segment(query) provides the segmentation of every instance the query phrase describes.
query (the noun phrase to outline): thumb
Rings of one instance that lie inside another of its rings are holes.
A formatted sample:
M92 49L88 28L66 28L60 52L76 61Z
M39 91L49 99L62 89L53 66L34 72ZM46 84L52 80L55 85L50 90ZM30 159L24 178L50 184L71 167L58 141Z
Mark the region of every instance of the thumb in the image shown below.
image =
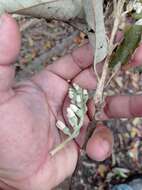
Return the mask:
M9 90L10 90L13 82L15 71L13 66L12 65L18 54L20 49L20 45L21 41L20 32L17 25L15 20L9 15L7 14L5 14L0 17L0 94Z
M107 126L101 125L98 124L98 125L92 136L89 140L87 145L86 150L88 154L88 156L94 160L98 161L102 161L109 157L111 155L113 147L114 141L113 135L109 128L105 127Z

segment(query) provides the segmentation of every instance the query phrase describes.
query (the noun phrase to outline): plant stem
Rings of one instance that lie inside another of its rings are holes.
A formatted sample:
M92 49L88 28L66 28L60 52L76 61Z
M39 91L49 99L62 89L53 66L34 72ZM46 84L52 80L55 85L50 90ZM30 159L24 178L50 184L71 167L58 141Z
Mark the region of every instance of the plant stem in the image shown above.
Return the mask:
M67 144L75 138L77 137L82 126L84 121L84 117L82 117L78 125L78 126L72 134L64 141L60 144L54 149L50 152L50 155L53 156L58 152L65 147L66 143ZM85 117L85 112L84 115Z
M64 142L60 144L54 149L50 152L50 155L53 156L58 152L65 147L66 144L70 142L70 141L74 139L74 137L72 134L71 136L67 138Z
M109 43L108 54L107 56L104 64L101 78L97 86L96 92L94 96L94 101L97 113L98 111L99 113L102 109L102 107L104 102L103 98L104 98L103 94L105 86L106 79L108 74L108 70L110 58L112 53L114 49L114 40L119 26L121 15L123 10L124 4L126 0L119 0L117 4L116 10L113 11L116 12L115 17L115 18L112 31L111 34L110 40Z

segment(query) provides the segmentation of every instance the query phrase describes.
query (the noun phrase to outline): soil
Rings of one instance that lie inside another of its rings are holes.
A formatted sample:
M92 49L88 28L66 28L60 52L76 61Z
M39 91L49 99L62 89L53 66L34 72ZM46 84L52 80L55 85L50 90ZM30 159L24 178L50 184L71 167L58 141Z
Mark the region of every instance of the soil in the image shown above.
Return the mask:
M142 118L136 118L134 119L130 119L112 120L107 122L107 126L111 128L115 137L113 156L107 160L103 162L95 162L91 160L84 154L81 155L81 158L78 164L79 165L79 169L77 173L71 180L67 180L64 184L57 188L57 190L65 190L69 189L76 190L104 190L111 189L111 186L114 184L120 183L130 179L132 177L137 176L142 174ZM21 29L22 37L22 46L20 54L18 59L15 65L17 70L16 79L19 80L29 77L43 69L49 64L51 64L56 60L62 56L72 51L72 49L76 48L80 46L85 43L87 37L83 33L63 22L55 21L50 22L42 19L40 20L28 17L16 16L16 20L17 19ZM142 76L140 72L132 69L121 71L113 80L108 90L108 95L117 94L140 94L142 91Z

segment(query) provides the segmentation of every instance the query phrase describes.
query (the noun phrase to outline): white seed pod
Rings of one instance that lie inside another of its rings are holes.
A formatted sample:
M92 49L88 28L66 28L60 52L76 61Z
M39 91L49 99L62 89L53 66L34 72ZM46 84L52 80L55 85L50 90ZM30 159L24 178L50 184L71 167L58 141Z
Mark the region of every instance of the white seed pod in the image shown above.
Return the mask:
M77 103L81 103L82 100L80 95L77 95L76 98Z
M66 127L64 123L62 121L58 120L56 124L57 128L63 131Z
M65 134L69 136L71 135L71 133L68 127L66 127L66 126L62 121L58 120L56 124L57 128L59 129Z
M73 99L71 99L71 104L75 104L75 100Z
M76 113L79 109L76 105L72 104L71 103L70 107L73 112Z
M69 98L72 99L74 98L74 96L72 92L70 93L69 94Z
M85 89L83 89L83 95L88 95L88 91Z
M76 83L73 83L73 86L77 91L80 90L79 84L78 86Z
M89 95L87 90L85 88L83 91L83 101L86 103L88 101Z
M75 116L71 118L68 118L68 120L70 124L73 128L77 127L78 123L78 118Z
M78 109L78 112L77 110L76 115L80 118L82 118L84 114L82 109Z
M68 108L67 109L67 117L70 118L74 117L75 115L75 114L70 107Z
M69 98L72 99L74 98L74 93L72 89L73 88L69 88Z

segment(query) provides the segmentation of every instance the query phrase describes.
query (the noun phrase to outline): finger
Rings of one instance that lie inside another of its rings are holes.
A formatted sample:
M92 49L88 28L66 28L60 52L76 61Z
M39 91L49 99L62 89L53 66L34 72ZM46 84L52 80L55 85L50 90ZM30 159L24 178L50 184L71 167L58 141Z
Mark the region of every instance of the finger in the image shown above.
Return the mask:
M20 34L18 26L16 22L10 15L6 14L5 14L0 17L0 64L4 65L8 65L12 63L16 58L19 52L20 48Z
M90 139L89 140L87 144L87 152L90 158L91 158L94 160L101 161L105 159L110 156L112 152L113 142L113 136L111 132L107 127L100 125L98 125L97 128ZM81 129L80 134L76 140L77 144L81 147L84 145L86 134L86 132L88 125L90 122L89 118L86 116L84 120L84 123L82 128ZM63 110L64 114L64 118L66 122L66 123L69 127L68 119L67 121L66 114L66 108L67 108L69 104L69 100L67 97L66 100L64 104L64 108Z
M71 54L73 55L68 55L62 58L58 61L52 65L48 66L45 70L41 72L32 78L33 81L43 89L46 93L47 99L48 97L48 102L50 102L50 105L55 108L54 113L58 112L59 108L60 110L62 105L61 103L63 102L68 90L69 84L63 79L71 79L79 73L80 73L82 67L82 70L90 65L91 65L93 58L90 47L88 44L78 49ZM85 54L86 56L83 55Z
M82 47L73 51L72 54L70 54L60 59L53 64L48 66L47 69L48 70L54 73L67 80L71 80L72 79L79 73L84 69L90 66L93 62L93 53L90 45L88 44L87 44Z
M48 101L49 106L52 107L52 111L57 117L57 113L61 110L63 101L64 101L66 95L67 95L69 84L67 82L57 75L51 72L46 69L44 70L32 77L31 81L37 85L44 93Z
M95 89L97 84L96 77L95 72L94 74L93 68L90 68L86 69L83 71L73 79L72 83L75 83L82 87L82 88L90 90L94 90Z
M19 52L20 46L20 33L17 25L15 21L10 15L6 14L4 14L4 15L0 17L0 91L7 91L11 86L13 82L14 74L14 70L11 64L13 62L17 56Z
M91 48L89 44L86 45L74 51L73 52L73 53L66 56L57 61L53 64L47 67L47 71L48 70L54 73L67 80L69 80L75 77L81 70L86 68L92 64L93 62L93 53ZM142 56L141 52L142 48L142 43L137 49L137 50L130 62L132 64L130 65L136 66L141 64Z
M89 157L94 160L98 161L102 161L109 157L111 155L113 147L114 141L114 140L111 130L106 127L102 125L98 125L96 129L93 134L89 140L87 144L86 150Z
M104 109L104 112L108 118L126 118L141 117L142 115L142 95L131 96L119 95L117 96L115 96L107 97L106 101L106 105Z
M140 43L140 44L133 55L132 56L130 60L129 59L129 64L124 65L122 68L125 70L126 70L132 67L137 67L142 65L142 43Z
M129 96L125 95L114 95L116 96L111 96L106 98L105 106L103 112L98 117L99 120L107 120L110 118L126 118L141 117L142 115L142 95ZM94 102L93 100L89 100L88 105L88 115L91 121L93 119L95 112Z
M90 90L94 90L96 87L97 83L96 76L92 68L87 68L74 78L73 82L76 83L82 87ZM130 63L134 66L136 66L142 64L142 44L140 44L140 45L137 49L136 53L134 54L132 63ZM95 111L94 108L94 103L93 101L89 101L89 115L92 120L92 116L93 117ZM102 64L98 64L99 66L99 68L97 70L100 72L102 68ZM104 114L103 120L104 119L106 118ZM123 112L128 113L128 111L125 111ZM113 109L112 113L114 111ZM128 115L130 115L129 113Z

